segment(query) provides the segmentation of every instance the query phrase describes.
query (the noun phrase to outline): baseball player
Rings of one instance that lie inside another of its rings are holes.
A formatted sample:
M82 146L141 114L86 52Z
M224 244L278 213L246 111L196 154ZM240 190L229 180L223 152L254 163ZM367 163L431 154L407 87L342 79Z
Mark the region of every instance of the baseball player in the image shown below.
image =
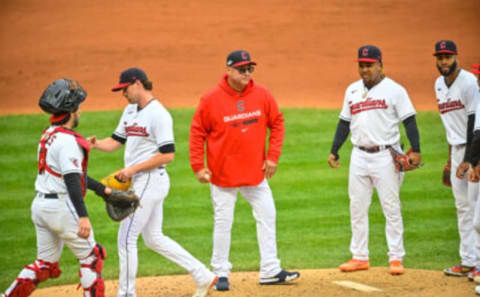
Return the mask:
M59 277L61 273L59 261L65 243L80 261L80 283L84 291L84 297L104 297L104 281L101 274L106 253L105 249L99 244L95 242L92 228L83 199L87 182L89 189L95 190L98 195L111 194L111 189L103 186L86 175L89 147L87 141L79 134L72 130L79 124L80 114L79 105L84 101L87 95L85 91L76 81L67 79L60 79L51 83L41 96L39 104L44 111L53 114L50 119L51 125L43 132L38 149L38 173L35 183L36 195L31 207L33 221L35 225L37 241L37 259L32 264L26 265L12 284L1 296L6 297L25 297L30 295L40 282Z
M214 271L219 278L216 289L220 291L229 291L228 277L232 267L229 257L234 210L238 192L249 202L253 209L253 214L257 224L257 236L259 244L261 260L260 267L260 285L276 284L288 282L299 277L299 273L282 270L277 255L275 219L276 221L276 212L271 190L267 182L275 173L280 155L284 134L284 121L275 101L268 90L254 82L251 77L256 65L246 50L237 50L228 55L226 65L226 73L215 88L203 96L192 121L190 135L190 164L198 180L203 183L210 183L211 195L214 211L213 252L211 262ZM270 129L269 148L267 153L265 143L267 128ZM208 149L206 153L208 168L204 166L204 144Z
M120 265L120 271L118 297L136 297L135 282L138 264L137 255L137 240L141 233L146 246L186 269L192 276L197 286L197 290L193 297L202 297L207 295L209 290L217 281L216 276L201 263L178 244L162 232L163 214L163 204L169 190L170 182L166 169L166 165L173 161L175 151L172 119L169 113L157 99L152 95L152 84L144 71L138 68L129 68L121 73L119 84L114 87L112 91L121 91L129 103L126 107L117 127L111 137L99 140L94 136L87 138L91 145L98 150L109 152L117 150L124 144L126 145L124 157L125 167L117 173L118 180L125 181L131 178L133 190L140 197L141 207L134 213L121 222L118 234L118 249Z
M441 119L446 131L447 142L451 147L451 185L457 211L458 227L460 238L460 245L459 252L461 259L461 263L444 270L445 274L451 276L468 276L480 258L476 253L475 248L476 236L473 228L474 204L477 199L478 191L478 182L469 182L467 174L470 160L470 146L473 136L473 129L475 118L475 94L478 90L476 79L474 75L460 68L457 59L457 48L454 42L449 40L440 40L435 45L436 66L441 75L435 81L435 91Z
M480 64L474 64L472 72L477 75L477 82L479 88L477 94L477 99L474 99L477 101L475 115L474 134L471 147L471 162L472 168L470 171L469 181L476 181L480 180L480 115L480 104L477 103L480 99ZM477 238L476 245L476 251L477 253L480 249L478 237L480 233L480 200L477 195L477 200L474 206L474 218L473 223ZM477 283L480 283L480 267L478 261L477 262L475 268L469 275L469 278L473 280ZM475 288L476 295L480 295L480 287L478 284Z
M389 265L389 273L393 275L404 274L403 260L405 253L403 242L403 222L401 212L401 204L399 194L403 179L403 173L396 171L389 148L394 148L401 152L399 123L403 122L413 152L410 156L412 165L421 163L419 135L415 117L416 112L405 89L393 80L385 76L383 69L382 54L378 47L371 45L359 47L358 54L358 68L361 79L349 85L345 93L344 101L328 161L329 165L333 168L338 168L340 164L338 152L351 130L351 141L354 147L351 154L348 189L350 200L350 211L352 235L350 249L353 256L351 260L339 266L340 271L349 272L369 269L368 231L368 210L371 203L372 189L376 188L386 221L386 235L388 247Z

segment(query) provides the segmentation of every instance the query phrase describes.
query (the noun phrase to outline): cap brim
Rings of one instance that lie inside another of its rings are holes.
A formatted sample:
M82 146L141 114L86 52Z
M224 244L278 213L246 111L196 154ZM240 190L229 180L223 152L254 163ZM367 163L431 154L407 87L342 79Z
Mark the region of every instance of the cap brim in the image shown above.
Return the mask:
M128 86L132 84L131 82L127 82L125 83L121 83L114 87L112 89L113 92L119 91Z
M242 61L237 63L236 63L230 66L231 67L237 67L245 65L257 65L257 63L253 61Z
M436 52L432 55L434 56L441 55L439 54L444 54L457 55L457 52L449 50L441 50Z
M355 60L357 61L355 62L365 62L372 63L380 61L378 60L380 59L366 58L359 58Z
M477 70L475 69L471 71L472 73L476 74L480 74L480 70Z

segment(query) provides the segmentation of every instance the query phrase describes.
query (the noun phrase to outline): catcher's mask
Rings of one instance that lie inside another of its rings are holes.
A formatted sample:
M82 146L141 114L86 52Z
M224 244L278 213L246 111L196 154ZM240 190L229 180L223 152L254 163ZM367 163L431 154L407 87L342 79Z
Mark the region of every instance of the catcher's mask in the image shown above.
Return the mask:
M57 114L75 112L81 103L88 97L86 92L77 81L64 78L53 81L42 94L39 101L39 105L43 111L52 114Z

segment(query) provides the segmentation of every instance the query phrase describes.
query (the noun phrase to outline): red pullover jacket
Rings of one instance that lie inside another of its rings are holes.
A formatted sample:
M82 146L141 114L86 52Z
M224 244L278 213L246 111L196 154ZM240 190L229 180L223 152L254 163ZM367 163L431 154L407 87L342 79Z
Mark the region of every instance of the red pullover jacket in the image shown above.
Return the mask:
M235 91L227 84L227 75L225 75L216 88L206 93L202 98L193 118L190 133L190 164L195 173L204 167L204 145L206 141L208 167L212 172L211 182L215 185L222 187L255 186L262 182L264 178L264 173L262 169L265 159L278 163L284 138L284 119L273 97L267 89L262 86L255 84L252 79L241 94ZM267 126L270 130L268 155L265 154L266 146Z

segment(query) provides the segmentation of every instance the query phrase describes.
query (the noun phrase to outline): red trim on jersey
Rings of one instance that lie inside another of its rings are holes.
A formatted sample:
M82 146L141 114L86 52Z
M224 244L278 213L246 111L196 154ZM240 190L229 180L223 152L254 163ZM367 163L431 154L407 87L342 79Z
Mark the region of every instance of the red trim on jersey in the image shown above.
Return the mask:
M76 132L61 126L56 128L52 131L46 134L45 132L48 128L46 128L42 136L40 143L40 147L38 161L38 173L42 174L46 171L55 176L61 179L62 175L56 172L48 166L46 162L46 158L47 152L46 144L57 132L73 135L77 143L84 151L84 157L82 161L82 171L83 173L81 179L82 191L83 197L86 192L86 178L88 162L88 156L90 149L88 142L83 136Z

